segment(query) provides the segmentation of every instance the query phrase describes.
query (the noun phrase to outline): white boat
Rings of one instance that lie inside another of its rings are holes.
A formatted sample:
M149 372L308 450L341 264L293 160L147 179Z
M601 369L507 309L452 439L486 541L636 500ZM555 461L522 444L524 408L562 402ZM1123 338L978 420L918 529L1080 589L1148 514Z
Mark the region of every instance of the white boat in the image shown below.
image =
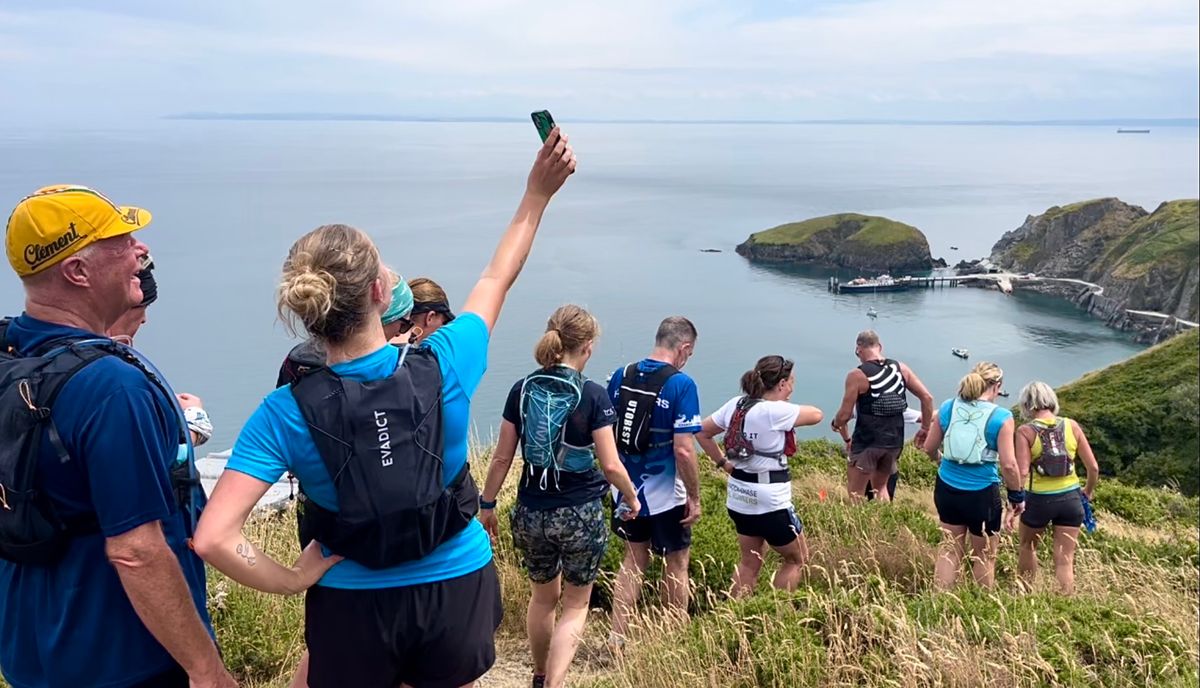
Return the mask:
M962 348L952 348L951 353L959 358L966 359L969 357L969 350Z
M877 318L878 314L877 310L873 307L870 307L866 313L867 316L873 318Z

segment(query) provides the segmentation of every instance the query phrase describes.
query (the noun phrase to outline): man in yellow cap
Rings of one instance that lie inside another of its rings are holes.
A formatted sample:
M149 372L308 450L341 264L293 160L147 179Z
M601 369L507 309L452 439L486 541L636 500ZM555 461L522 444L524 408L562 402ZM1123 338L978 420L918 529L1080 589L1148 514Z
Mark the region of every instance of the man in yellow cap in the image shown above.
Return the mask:
M195 487L195 472L183 417L173 393L147 359L103 336L118 319L144 299L138 274L148 249L132 234L151 222L148 211L116 205L97 192L82 186L51 186L20 201L7 221L5 251L26 292L25 313L0 323L0 469L0 669L13 688L60 686L235 686L218 655L206 606L204 566L187 545L204 497ZM33 485L44 498L29 500Z

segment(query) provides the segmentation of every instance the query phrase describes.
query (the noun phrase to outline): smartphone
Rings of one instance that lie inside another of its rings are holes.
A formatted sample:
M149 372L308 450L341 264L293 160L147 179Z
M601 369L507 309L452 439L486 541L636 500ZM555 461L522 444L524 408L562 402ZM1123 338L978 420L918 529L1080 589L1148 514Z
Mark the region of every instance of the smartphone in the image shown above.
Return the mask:
M543 144L556 126L553 118L548 110L542 110L531 113L531 117L540 137Z

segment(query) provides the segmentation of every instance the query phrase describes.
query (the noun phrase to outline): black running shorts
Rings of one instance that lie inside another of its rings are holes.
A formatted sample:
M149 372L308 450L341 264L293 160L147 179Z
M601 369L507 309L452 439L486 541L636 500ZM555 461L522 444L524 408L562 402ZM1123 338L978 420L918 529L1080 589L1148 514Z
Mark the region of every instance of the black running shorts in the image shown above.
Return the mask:
M640 516L630 521L622 521L614 515L611 520L611 527L614 534L628 542L641 543L650 542L652 551L657 554L662 555L691 548L691 528L683 526L680 521L684 518L686 506L680 505L665 512L648 516Z
M773 547L783 547L795 541L803 531L802 523L792 508L778 510L763 514L742 514L731 509L727 509L729 515L735 526L736 532L740 535L748 537L760 537Z
M1074 489L1067 492L1056 494L1043 494L1027 493L1025 510L1021 516L1021 524L1033 529L1042 529L1051 524L1064 527L1081 527L1084 517L1080 489Z
M308 685L312 688L393 688L404 683L420 688L454 688L471 683L488 671L495 661L493 637L503 615L499 584L494 564L490 562L482 569L458 578L411 586L371 590L351 590L314 586L305 593L305 636L310 656Z
M938 476L935 487L934 500L939 518L945 524L955 526L966 526L972 535L978 536L998 534L1000 530L1003 511L998 483L980 490L961 490L948 485Z

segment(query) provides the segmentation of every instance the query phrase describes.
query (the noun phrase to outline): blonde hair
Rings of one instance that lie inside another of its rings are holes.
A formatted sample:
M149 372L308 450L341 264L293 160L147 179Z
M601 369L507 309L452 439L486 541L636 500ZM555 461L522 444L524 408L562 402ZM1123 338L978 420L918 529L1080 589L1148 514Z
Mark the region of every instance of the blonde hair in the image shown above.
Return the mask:
M382 267L378 251L369 237L358 229L342 224L323 225L304 235L293 244L284 263L277 291L277 307L279 315L293 334L297 334L297 321L309 335L324 341L337 343L345 340L367 319L371 286L382 275Z
M1023 387L1019 394L1019 405L1022 416L1028 419L1032 419L1038 411L1047 410L1056 415L1058 414L1060 408L1056 393L1050 385L1040 381L1032 381Z
M959 384L958 395L963 401L974 401L979 399L986 391L990 387L1000 382L1003 378L1003 371L997 364L985 361L975 365L971 372L962 378Z
M418 277L409 280L408 285L413 293L414 302L419 304L434 303L444 303L448 304L448 298L446 293L443 288L431 279L424 277Z
M599 335L599 326L595 317L582 307L571 303L560 307L554 311L548 320L546 330L535 346L534 355L536 361L542 368L549 368L562 362L564 354L577 352Z

